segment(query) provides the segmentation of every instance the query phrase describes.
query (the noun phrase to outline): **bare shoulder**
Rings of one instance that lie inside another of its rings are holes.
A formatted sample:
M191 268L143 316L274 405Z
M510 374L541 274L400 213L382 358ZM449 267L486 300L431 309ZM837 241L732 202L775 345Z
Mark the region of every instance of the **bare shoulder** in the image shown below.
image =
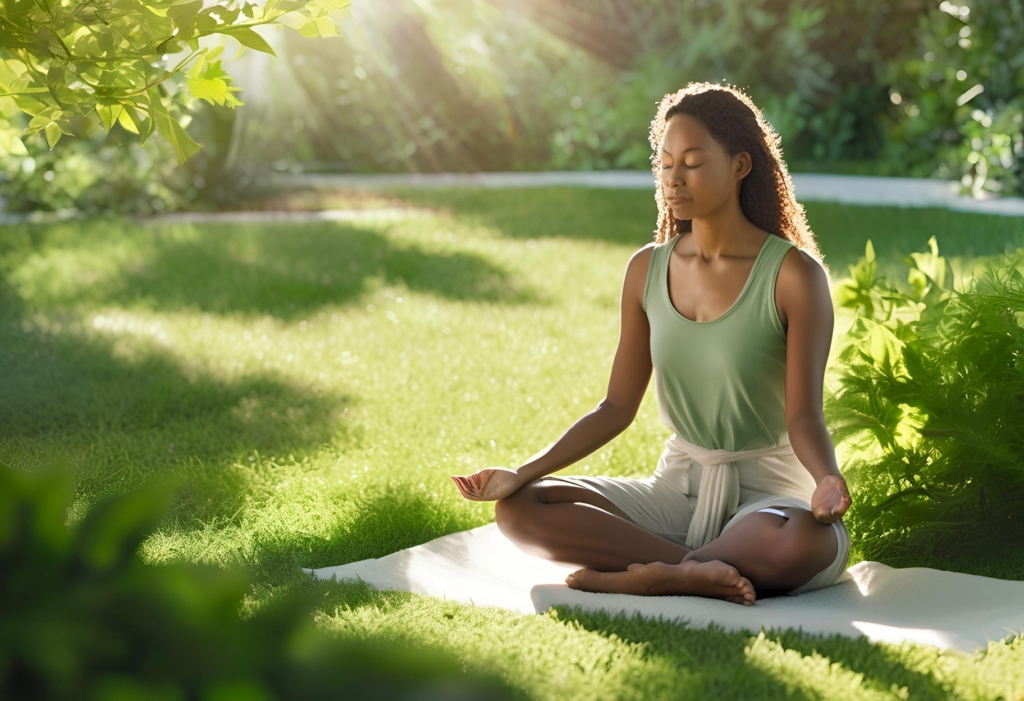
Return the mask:
M822 265L815 259L797 246L793 246L784 256L779 269L776 285L777 299L781 308L781 322L788 326L791 313L824 307L813 302L825 302L831 310L831 300L828 276Z
M635 252L631 257L626 269L624 285L634 295L639 299L642 299L651 258L653 251L657 244L655 242L651 242Z
M629 268L641 268L645 270L649 264L650 258L653 253L654 248L658 245L656 242L650 242L635 252L632 256L629 262Z

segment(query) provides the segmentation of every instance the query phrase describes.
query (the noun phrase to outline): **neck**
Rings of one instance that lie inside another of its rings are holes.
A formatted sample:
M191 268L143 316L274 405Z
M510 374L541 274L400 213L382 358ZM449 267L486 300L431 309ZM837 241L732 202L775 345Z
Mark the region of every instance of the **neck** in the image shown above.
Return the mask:
M756 247L757 242L763 242L763 236L758 228L750 222L743 213L738 200L738 196L734 195L728 199L720 206L703 216L690 221L695 251L705 261L712 262L722 255L741 257L747 255L752 247Z

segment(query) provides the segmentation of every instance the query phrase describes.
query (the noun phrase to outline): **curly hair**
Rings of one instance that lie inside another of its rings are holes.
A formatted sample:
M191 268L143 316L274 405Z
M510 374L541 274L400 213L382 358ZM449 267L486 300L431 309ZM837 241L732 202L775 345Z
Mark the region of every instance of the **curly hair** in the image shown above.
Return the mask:
M792 242L816 260L829 273L813 233L807 223L803 206L796 201L791 179L782 156L781 137L763 117L760 111L743 91L733 86L704 82L691 82L684 88L663 97L650 128L651 160L657 186L655 196L659 214L654 240L660 244L681 233L692 230L692 220L677 220L673 216L660 186L661 170L661 143L669 119L676 114L686 114L699 120L731 157L745 150L751 156L752 169L741 182L739 200L744 215L758 227Z

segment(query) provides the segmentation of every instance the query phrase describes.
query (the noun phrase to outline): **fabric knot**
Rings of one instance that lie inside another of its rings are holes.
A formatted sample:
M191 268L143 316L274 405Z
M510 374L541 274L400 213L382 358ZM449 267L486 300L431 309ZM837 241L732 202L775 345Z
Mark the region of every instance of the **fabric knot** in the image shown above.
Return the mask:
M707 449L687 441L676 434L668 440L667 447L679 458L689 458L703 466L695 511L687 532L686 546L692 549L703 547L719 536L726 522L737 510L740 494L739 478L736 461L771 456L793 455L792 446L788 443L774 445L759 449L740 451L731 451L719 449ZM688 494L688 481L684 480L683 491Z

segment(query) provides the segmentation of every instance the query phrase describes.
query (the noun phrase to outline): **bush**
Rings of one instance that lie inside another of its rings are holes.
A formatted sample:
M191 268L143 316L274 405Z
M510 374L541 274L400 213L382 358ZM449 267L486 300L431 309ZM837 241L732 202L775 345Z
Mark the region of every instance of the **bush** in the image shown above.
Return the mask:
M849 332L850 343L837 355L841 365L840 390L826 400L826 413L835 441L849 440L862 452L847 468L856 500L845 521L866 558L904 559L967 553L973 546L1020 542L1024 535L1024 282L1022 250L995 263L986 263L961 291L955 288L947 261L939 255L936 238L930 238L930 251L909 256L908 292L877 278L872 244L837 290L837 305L854 310L857 316Z
M311 617L312 593L292 592L245 621L239 617L242 601L250 585L242 571L182 564L153 566L143 563L135 550L161 519L169 503L168 491L154 485L133 494L109 497L95 505L73 530L64 525L72 491L72 478L66 470L51 469L39 474L23 473L0 464L0 697L7 699L227 699L237 700L358 698L475 699L509 698L511 692L497 680L466 677L455 659L430 650L386 647L380 643L337 639L316 628Z

